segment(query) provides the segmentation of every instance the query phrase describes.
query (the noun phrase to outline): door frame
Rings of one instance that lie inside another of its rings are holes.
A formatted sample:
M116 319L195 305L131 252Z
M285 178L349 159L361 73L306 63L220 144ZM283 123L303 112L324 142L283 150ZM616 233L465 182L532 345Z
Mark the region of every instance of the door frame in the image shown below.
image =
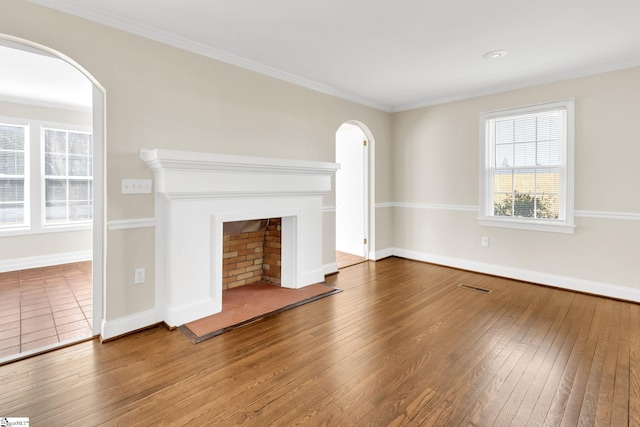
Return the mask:
M364 256L366 260L375 259L375 209L371 208L375 205L375 140L371 131L363 122L356 120L349 120L342 123L338 128L344 124L356 126L363 132L367 143L363 152L363 182L364 210L363 215L364 225L364 237L367 241L364 245ZM336 213L339 208L336 204Z
M92 84L93 146L93 209L92 276L92 336L100 335L101 326L105 311L104 294L104 283L106 283L105 268L105 232L106 182L105 178L106 146L106 90L91 74L76 62L62 53L43 45L31 41L6 34L0 33L0 43L7 46L14 47L27 51L31 51L35 54L43 54L58 58L68 63L82 73Z

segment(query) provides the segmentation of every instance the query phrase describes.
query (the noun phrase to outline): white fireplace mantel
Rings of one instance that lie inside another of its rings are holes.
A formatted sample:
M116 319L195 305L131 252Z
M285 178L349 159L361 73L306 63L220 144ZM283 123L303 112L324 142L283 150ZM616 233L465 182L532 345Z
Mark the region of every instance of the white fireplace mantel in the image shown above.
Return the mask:
M331 190L331 178L340 166L332 163L155 149L141 150L140 157L155 174L156 256L156 307L159 320L173 327L222 311L222 226L224 222L278 217L282 218L282 287L298 288L323 281L322 258L322 195Z
M156 149L154 150L141 150L141 158L156 175L156 192L170 198L235 197L268 197L276 195L305 195L323 194L331 190L331 177L339 167L336 163L317 162L270 158Z

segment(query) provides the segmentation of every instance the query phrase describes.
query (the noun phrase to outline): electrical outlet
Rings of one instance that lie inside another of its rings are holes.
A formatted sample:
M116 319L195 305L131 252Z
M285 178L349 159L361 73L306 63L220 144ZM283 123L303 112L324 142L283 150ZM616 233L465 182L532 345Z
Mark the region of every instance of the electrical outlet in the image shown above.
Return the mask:
M145 279L145 269L143 268L136 268L134 274L134 283L136 284L140 284L144 283Z
M488 247L489 245L489 237L482 237L481 242L482 246L484 247Z

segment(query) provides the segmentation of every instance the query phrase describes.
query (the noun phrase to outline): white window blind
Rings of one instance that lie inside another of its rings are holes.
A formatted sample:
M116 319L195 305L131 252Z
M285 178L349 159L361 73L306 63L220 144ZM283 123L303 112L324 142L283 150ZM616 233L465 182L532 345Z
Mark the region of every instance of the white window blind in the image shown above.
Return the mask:
M25 202L26 195L25 190L25 160L26 156L25 143L28 139L28 127L10 124L0 124L0 228L22 226L26 225L27 217Z

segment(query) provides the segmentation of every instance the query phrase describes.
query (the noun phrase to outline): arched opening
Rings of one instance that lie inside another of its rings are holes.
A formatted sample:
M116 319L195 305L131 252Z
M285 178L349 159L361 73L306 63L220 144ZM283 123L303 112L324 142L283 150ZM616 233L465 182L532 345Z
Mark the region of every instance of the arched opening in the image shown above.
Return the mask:
M2 77L9 84L0 89L0 116L7 132L4 146L0 147L2 164L0 192L4 227L0 227L0 239L23 248L0 260L0 277L10 281L18 276L18 321L9 326L18 333L18 354L0 353L0 359L21 357L99 335L103 317L104 245L104 204L105 90L86 70L65 55L42 45L0 33L0 50L15 62L11 72ZM46 87L41 85L44 75L38 65L46 66L47 79L60 79ZM21 270L8 271L18 265Z
M342 124L336 132L336 162L342 166L336 174L336 259L339 269L369 260L369 249L372 244L372 224L374 219L370 208L372 187L370 179L371 174L370 163L372 157L373 137L365 125L356 121L349 121Z

